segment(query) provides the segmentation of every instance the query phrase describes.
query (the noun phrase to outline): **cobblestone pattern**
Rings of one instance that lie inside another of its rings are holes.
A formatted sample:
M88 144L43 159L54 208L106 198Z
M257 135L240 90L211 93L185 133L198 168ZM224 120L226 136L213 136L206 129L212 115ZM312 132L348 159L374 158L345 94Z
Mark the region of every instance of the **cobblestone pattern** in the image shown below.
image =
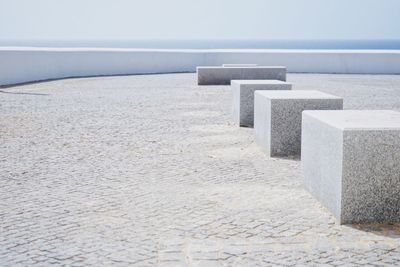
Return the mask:
M300 163L295 159L269 159L254 143L253 130L234 126L230 116L231 97L229 87L197 87L195 74L177 74L73 79L47 82L0 89L0 204L0 266L45 266L49 265L86 266L332 266L346 265L392 266L400 264L400 224L339 226L322 206L301 188ZM400 76L289 75L289 81L295 84L295 89L320 90L345 97L345 108L400 109Z

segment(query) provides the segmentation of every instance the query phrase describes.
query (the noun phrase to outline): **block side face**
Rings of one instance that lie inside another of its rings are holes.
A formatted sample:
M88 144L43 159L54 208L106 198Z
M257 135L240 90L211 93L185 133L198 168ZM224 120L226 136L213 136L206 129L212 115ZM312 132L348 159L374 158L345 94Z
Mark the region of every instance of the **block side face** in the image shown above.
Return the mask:
M232 106L231 111L234 123L237 125L240 125L240 84L236 83L232 83L231 87L232 101Z
M199 68L198 66L197 71L197 75L198 85L208 85L210 82L212 74L208 69L204 68Z
M304 114L302 121L302 128L301 161L303 177L303 182L304 188L330 211L338 221L341 221L341 197L343 144L343 132L340 130Z
M360 130L358 131L344 131L344 148L342 192L342 223L348 223L394 222L400 222L400 130Z
M256 68L252 69L248 68L245 68L241 70L241 74L242 78L240 79L247 79L260 80L258 79L275 80L286 81L286 68Z
M197 69L198 83L198 85L230 85L231 78L230 80L227 76L228 72L224 71L224 67L216 68L211 68L203 67Z
M271 110L271 155L276 156L299 156L301 153L301 140L302 118L302 112L305 110L335 110L343 108L343 101L339 99L273 99L271 101L272 105Z
M263 90L290 90L292 89L292 85L288 83L284 83L262 84L248 84L244 83L241 85L243 89Z
M271 128L270 130L271 124L271 104L270 100L264 97L256 92L255 97L255 103L254 122L255 138L256 142L262 149L264 151L270 156L270 140Z
M278 67L239 67L227 68L222 66L220 67L205 67L197 68L198 85L230 85L232 80L275 80L286 81L286 68Z
M253 127L254 123L254 95L256 91L277 90L288 90L289 86L280 84L274 84L266 86L267 85L252 85L243 84L239 85L240 89L240 125L247 127Z
M252 127L254 123L254 94L256 90L254 88L241 86L240 91L240 125L243 126L248 127Z
M200 85L202 85L203 82L200 68L198 67L196 67L197 84Z

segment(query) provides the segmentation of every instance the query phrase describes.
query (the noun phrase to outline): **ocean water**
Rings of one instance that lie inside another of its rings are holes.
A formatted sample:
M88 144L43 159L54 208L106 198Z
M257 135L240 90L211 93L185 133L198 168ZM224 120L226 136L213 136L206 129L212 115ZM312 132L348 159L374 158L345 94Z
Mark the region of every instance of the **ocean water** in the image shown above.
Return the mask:
M400 39L386 40L234 40L229 40L0 40L0 46L20 46L43 47L85 47L108 48L143 48L166 49L365 49L372 50L376 49L395 50L400 50Z

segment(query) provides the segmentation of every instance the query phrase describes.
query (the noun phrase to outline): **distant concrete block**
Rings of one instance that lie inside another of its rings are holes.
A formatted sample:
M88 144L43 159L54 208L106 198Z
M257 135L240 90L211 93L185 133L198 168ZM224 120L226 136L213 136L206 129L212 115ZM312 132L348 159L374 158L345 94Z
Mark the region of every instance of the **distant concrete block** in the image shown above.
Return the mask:
M259 65L255 64L224 64L221 66L226 67L255 67Z
M230 85L232 80L275 80L286 81L286 67L271 67L267 66L245 67L231 67L216 66L212 67L197 67L198 85Z
M231 86L233 95L232 112L235 123L240 126L251 127L253 126L254 118L254 94L256 90L291 90L292 84L276 80L232 80Z
M400 221L400 113L395 111L363 110L354 111L346 110L344 111L307 111L303 112L302 165L305 188L317 199L330 210L341 224L352 223L395 222Z
M293 156L300 155L301 147L301 132L302 112L305 110L332 110L343 109L343 99L332 95L317 91L256 91L255 98L254 124L256 141L266 152L271 157L276 156L280 157L285 156Z

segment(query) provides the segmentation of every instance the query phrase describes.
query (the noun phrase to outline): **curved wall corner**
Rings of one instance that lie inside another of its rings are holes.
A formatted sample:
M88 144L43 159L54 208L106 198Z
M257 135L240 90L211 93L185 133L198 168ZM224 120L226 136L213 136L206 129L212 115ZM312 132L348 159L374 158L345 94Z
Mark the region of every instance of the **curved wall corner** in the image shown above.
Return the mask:
M109 75L140 74L163 73L195 72L197 66L207 66L220 65L228 63L254 63L260 65L279 65L286 66L289 72L312 73L374 74L400 74L400 51L396 50L392 51L380 50L369 51L355 50L255 50L170 50L148 49L114 49L84 48L41 48L1 47L0 52L0 85L8 85L35 81L73 77Z

